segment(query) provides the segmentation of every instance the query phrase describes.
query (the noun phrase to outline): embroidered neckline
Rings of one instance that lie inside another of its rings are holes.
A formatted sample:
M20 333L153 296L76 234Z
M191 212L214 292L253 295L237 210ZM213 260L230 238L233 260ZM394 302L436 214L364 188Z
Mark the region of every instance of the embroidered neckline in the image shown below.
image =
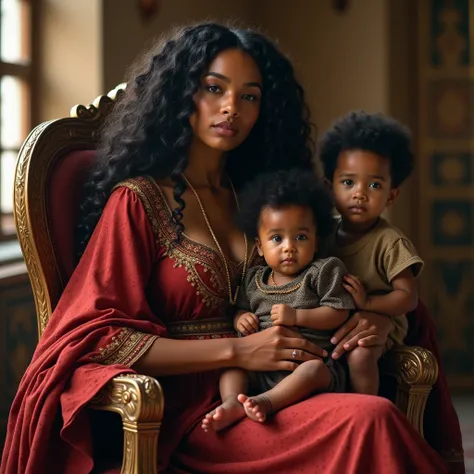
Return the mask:
M224 284L225 280L225 271L219 254L213 248L182 235L180 241L176 242L177 233L172 214L162 190L152 177L136 177L120 183L115 187L126 187L133 191L141 200L150 221L158 245L164 249L164 255L172 260L175 268L183 267L187 273L187 280L206 306L212 309L220 306L226 298L227 289ZM231 262L230 266L233 277L243 263ZM256 254L254 246L249 257L249 266L253 263ZM202 277L202 270L208 275L208 282L204 281Z
M180 235L192 244L201 247L210 252L214 254L221 262L222 258L219 253L218 250L208 245L195 240L190 237L184 232ZM172 211L165 196L163 191L154 178L149 178L153 182L157 189L159 193L161 201L164 206L168 212L170 224L173 225L174 221ZM238 262L231 259L226 259L234 268L238 268L243 265L243 260ZM256 248L254 244L250 250L248 254L248 258L249 262L253 259Z

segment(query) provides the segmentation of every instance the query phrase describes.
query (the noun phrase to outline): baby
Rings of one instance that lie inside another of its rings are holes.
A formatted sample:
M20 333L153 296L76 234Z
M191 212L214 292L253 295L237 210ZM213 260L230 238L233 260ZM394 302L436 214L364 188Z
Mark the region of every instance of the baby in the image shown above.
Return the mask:
M238 311L234 319L235 329L244 336L276 325L297 326L302 334L327 352L333 348L330 340L336 329L345 322L354 306L352 298L343 286L346 269L339 259L332 257L324 259L317 258L318 239L327 237L333 230L334 220L331 199L323 183L319 182L313 173L300 170L260 175L243 193L241 199L240 228L255 240L258 252L266 264L249 269L240 292L237 304ZM320 359L304 361L292 372L258 372L250 374L240 369L229 369L222 374L220 384L222 404L206 415L202 422L203 430L221 430L245 416L262 423L271 414L318 392L341 392L346 390L346 374L341 363L330 358L324 361ZM297 350L288 350L287 359L297 358ZM248 396L249 385L254 396Z
M395 202L399 194L399 187L410 174L413 168L413 156L411 152L411 136L408 130L392 118L379 114L369 114L362 111L350 113L338 120L322 137L320 150L325 176L331 186L334 203L340 216L326 253L340 258L348 270L344 286L353 297L357 309L380 313L393 319L394 327L386 346L358 347L347 354L352 391L365 394L377 394L379 386L378 361L384 351L396 344L402 344L409 328L404 314L415 309L418 301L416 278L422 270L423 262L412 243L403 234L382 217L382 213Z

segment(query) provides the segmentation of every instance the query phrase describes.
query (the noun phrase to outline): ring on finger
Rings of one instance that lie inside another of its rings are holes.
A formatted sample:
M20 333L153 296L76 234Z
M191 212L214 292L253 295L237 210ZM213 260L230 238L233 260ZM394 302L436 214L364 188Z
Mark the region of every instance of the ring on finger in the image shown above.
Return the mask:
M291 356L292 354L292 358L296 358L297 354L296 350L293 350Z

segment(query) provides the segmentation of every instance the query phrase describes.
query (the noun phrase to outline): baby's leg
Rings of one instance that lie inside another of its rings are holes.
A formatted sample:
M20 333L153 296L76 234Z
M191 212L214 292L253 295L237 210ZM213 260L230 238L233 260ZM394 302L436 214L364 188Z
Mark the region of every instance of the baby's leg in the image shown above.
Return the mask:
M243 404L247 416L256 421L262 422L266 420L267 416L271 414L303 399L314 393L326 390L330 385L332 375L322 360L310 360L299 365L296 370L285 378L273 388L259 395L251 397L241 394L238 396L238 400Z
M349 369L351 385L353 392L362 394L377 395L379 387L379 373L378 362L383 352L383 346L377 346L367 347L359 346L347 353L347 360Z
M245 412L241 403L237 400L237 396L242 393L246 393L248 386L248 376L245 371L238 369L229 369L224 372L220 379L220 391L222 402L218 407L207 414L202 421L201 427L206 431L212 430L219 431L229 426L245 416Z

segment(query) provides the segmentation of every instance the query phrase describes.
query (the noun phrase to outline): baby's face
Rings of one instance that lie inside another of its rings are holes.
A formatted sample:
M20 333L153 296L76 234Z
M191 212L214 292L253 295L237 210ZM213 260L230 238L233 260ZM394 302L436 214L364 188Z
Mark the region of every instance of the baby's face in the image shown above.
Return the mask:
M262 210L260 220L258 232L257 247L259 254L264 257L267 264L272 268L275 273L290 277L294 277L303 271L312 261L317 249L317 232L312 210L308 207L294 205L281 208L275 208L267 207Z
M398 194L398 190L391 187L390 163L388 159L372 152L361 150L346 150L339 155L337 166L333 177L332 190L336 208L346 222L356 225L364 225L371 224L382 214L386 207L392 204Z

